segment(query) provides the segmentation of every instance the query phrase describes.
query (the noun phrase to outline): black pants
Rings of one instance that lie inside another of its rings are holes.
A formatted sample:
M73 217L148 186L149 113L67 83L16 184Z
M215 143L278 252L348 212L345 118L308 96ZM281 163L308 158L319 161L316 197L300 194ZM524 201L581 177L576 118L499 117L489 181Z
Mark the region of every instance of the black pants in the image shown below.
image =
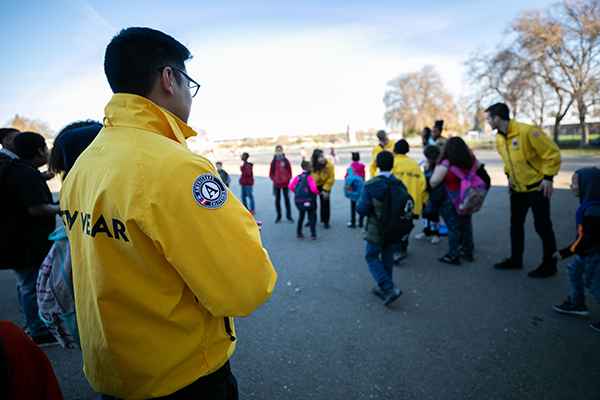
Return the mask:
M357 201L351 201L351 223L354 224L356 223L356 209ZM364 216L359 215L358 218L360 226L361 225L363 224Z
M516 261L522 261L524 249L524 225L529 208L531 208L533 213L535 229L542 241L543 249L543 264L556 264L556 261L551 257L557 250L556 241L550 217L550 202L549 198L544 197L542 192L538 191L523 193L513 192L510 197L511 211L511 228L510 226L512 259Z
M277 218L280 219L282 215L281 212L281 193L283 190L283 194L286 210L286 218L291 220L291 213L289 195L289 187L279 188L273 185L273 192L275 196L275 205L277 214Z
M316 236L316 213L314 209L307 211L305 211L299 210L299 217L297 225L297 234L302 234L303 223L305 215L306 213L308 216L308 220L310 228L311 234L311 236Z
M322 223L328 224L330 219L330 199L325 200L323 196L322 189L323 188L319 187L320 206L321 206L320 211L320 218ZM329 193L330 197L331 193Z

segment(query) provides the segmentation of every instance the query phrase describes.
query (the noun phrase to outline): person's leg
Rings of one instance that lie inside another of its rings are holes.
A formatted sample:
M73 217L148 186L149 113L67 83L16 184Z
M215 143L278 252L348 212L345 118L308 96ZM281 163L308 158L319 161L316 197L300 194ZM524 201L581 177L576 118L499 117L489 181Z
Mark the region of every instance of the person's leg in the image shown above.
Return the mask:
M381 252L381 261L386 272L389 278L392 283L392 287L394 284L392 278L393 272L394 258L394 254L398 247L396 244L392 244L388 245L382 245Z
M38 310L36 286L39 268L36 267L32 268L26 268L13 270L17 285L17 296L22 310L25 317L26 324L29 329L29 335L32 337L41 337L50 333L46 326L39 317Z
M311 234L312 237L316 237L316 212L312 211L314 210L309 210L308 213L308 218Z
M356 206L357 202L351 200L351 220L350 218L351 225L355 225L356 223Z
M366 244L365 258L369 269L373 277L382 291L386 290L394 286L390 276L380 259L380 255L382 251L382 245L368 242ZM393 251L392 253L392 263L393 261ZM388 256L386 253L386 262Z
M543 248L543 264L555 266L556 262L552 256L557 250L556 241L550 216L550 199L543 196L542 192L533 192L527 193L530 205L532 209L534 220L534 224L536 231L542 240Z
M473 244L472 223L472 219L470 215L465 216L458 216L460 231L460 235L462 242L462 250L465 255L469 256L473 256Z
M247 187L249 200L250 210L255 210L255 206L253 194L253 186L249 186Z
M286 209L286 217L288 220L293 221L291 209L289 194L289 189L287 186L282 189L283 191L284 200Z
M511 250L511 260L516 263L522 263L524 248L524 242L525 238L524 233L524 225L529 207L529 204L524 193L519 193L513 191L510 196L510 205L511 213L510 228Z
M244 206L244 207L248 209L247 200L246 201L247 193L247 188L246 186L242 186L241 189L241 197L242 203Z
M596 253L586 257L585 274L585 286L589 288L590 293L595 300L600 306L600 253Z
M441 214L445 221L448 229L448 240L449 250L447 254L450 258L455 259L458 257L459 252L458 248L459 248L460 235L458 217L450 196L445 196L440 210Z
M329 224L330 214L330 201L329 199L325 200L322 194L319 196L321 200L321 222L325 224L326 226Z
M567 273L571 290L570 301L573 305L580 306L585 305L585 293L583 275L586 271L586 264L585 259L581 258L580 256L576 256L574 260L567 266Z
M297 227L297 235L302 235L302 226L304 219L304 218L306 211L300 210L299 211L299 217ZM309 215L309 220L311 211L308 211Z
M276 222L279 222L281 219L281 188L279 188L274 185L273 186L273 193L275 197L275 201L276 217Z

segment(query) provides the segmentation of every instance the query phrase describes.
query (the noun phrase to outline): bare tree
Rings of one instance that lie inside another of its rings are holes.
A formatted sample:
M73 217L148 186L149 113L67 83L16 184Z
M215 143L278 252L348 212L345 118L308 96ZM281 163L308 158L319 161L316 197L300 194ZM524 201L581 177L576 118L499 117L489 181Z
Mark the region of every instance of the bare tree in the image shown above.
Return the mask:
M47 123L42 121L38 119L35 120L17 115L13 119L8 122L8 125L13 128L17 129L22 132L27 131L39 133L47 139L51 138L55 136L55 132L49 127Z
M385 92L383 100L386 110L384 117L387 125L394 127L401 125L404 132L415 131L420 131L423 127L433 125L434 121L440 119L445 121L445 125L451 128L458 128L458 113L457 108L450 94L445 90L440 76L432 66L425 66L418 72L403 74L389 81L387 85L389 89Z
M599 64L600 40L600 0L577 0L575 1L565 1L549 8L543 12L536 10L523 12L511 27L518 36L517 42L520 47L539 68L540 75L549 86L553 88L559 99L561 106L565 104L564 116L570 104L563 98L566 93L577 106L582 134L580 148L589 144L589 129L585 121L587 110L593 104L594 98L593 92L600 78Z

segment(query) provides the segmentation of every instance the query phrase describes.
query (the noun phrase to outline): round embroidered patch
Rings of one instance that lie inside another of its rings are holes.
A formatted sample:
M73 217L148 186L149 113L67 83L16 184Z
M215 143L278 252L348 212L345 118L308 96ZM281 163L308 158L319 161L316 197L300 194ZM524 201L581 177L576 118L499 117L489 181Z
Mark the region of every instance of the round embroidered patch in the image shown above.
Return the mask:
M519 145L519 141L516 139L515 138L512 142L512 146L513 148L517 148Z
M211 174L202 174L196 178L193 184L193 197L199 205L207 209L216 209L222 206L227 200L228 191L222 181L217 177Z
M541 134L539 133L541 132L537 131L533 133L533 136L534 138L539 136Z

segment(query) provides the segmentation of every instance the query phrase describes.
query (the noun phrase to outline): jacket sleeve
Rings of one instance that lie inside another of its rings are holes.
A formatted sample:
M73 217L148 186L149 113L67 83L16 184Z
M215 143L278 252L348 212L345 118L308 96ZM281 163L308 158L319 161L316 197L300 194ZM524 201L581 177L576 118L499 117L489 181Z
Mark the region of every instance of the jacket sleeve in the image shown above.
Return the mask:
M276 179L275 178L275 160L274 158L271 162L270 167L269 178L272 180Z
M372 201L370 193L366 186L364 186L359 199L356 210L362 216L371 214L370 213L372 208Z
M529 141L531 146L542 160L542 167L541 171L545 177L552 177L558 174L561 163L561 158L560 151L556 143L545 134L539 127L538 130L528 132L527 138Z
M250 314L272 295L277 276L267 252L262 246L258 226L251 215L226 187L227 198L223 205L213 208L202 206L193 197L193 186L197 177L204 174L218 175L208 161L198 157L184 160L170 160L173 173L164 175L169 177L169 185L174 190L164 191L159 184L153 190L147 218L151 237L155 246L178 273L202 305L214 316L244 317Z
M318 195L319 193L319 191L316 185L315 181L313 177L309 175L307 179L309 186L310 189L313 194Z
M292 175L292 170L290 161L286 158L286 167L288 174L288 180L292 178L293 174Z
M296 176L289 184L288 186L290 191L292 191L293 192L297 182L298 178L298 176ZM314 183L314 180L313 181Z
M330 191L335 181L335 176L334 167L333 165L329 160L326 166L327 174L325 181L322 186L323 191Z
M375 147L372 152L372 157L369 169L370 171L370 178L372 178L376 176L377 167L376 166L376 157L378 153L377 148Z

